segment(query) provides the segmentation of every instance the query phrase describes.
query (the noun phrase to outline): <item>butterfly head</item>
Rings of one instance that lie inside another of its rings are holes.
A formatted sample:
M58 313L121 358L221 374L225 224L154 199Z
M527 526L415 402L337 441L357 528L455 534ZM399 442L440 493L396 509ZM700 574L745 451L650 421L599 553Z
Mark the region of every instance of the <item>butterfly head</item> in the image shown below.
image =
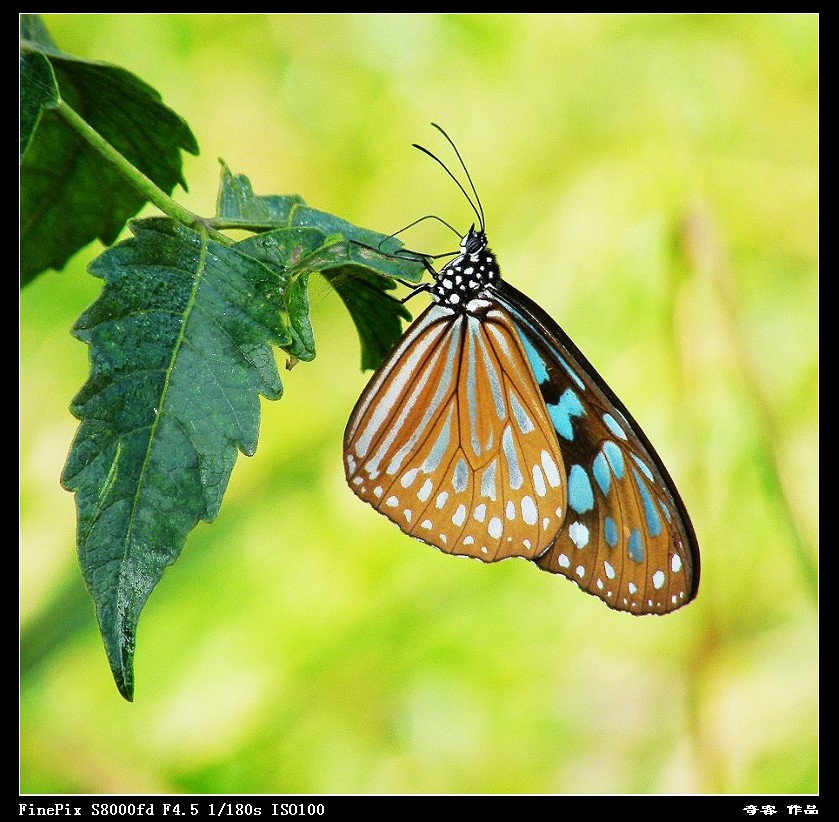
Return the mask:
M440 270L435 277L435 282L431 289L432 295L436 302L458 311L466 311L473 300L480 297L487 287L501 279L496 257L488 247L486 233L473 225L462 239L459 255Z

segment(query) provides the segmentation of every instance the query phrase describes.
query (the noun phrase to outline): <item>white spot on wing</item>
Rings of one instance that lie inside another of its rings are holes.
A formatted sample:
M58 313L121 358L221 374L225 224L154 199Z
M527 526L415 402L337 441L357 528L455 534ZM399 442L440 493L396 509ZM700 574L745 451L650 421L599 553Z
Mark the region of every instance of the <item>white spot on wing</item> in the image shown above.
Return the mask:
M576 521L569 527L569 536L579 550L583 548L589 543L589 529L582 522Z
M426 479L426 480L417 493L418 499L423 502L427 501L431 494L433 489L433 484L430 479Z
M542 449L541 456L541 460L545 475L549 485L554 488L559 487L561 480L557 465L548 451Z
M513 439L511 426L507 424L502 435L502 448L506 459L508 472L508 479L510 487L517 491L522 487L524 480L519 463L518 457Z
M534 488L538 496L543 497L547 492L544 476L542 470L539 465L534 465L532 470L533 482Z
M455 492L462 492L466 490L468 479L468 469L465 460L461 457L458 461L455 467L452 479L452 485Z
M514 393L511 389L509 393L510 401L510 406L517 424L521 433L525 435L533 431L535 427L532 421Z
M497 459L494 459L485 470L482 476L481 483L481 496L489 498L494 501L497 499L496 488Z
M529 495L525 495L521 501L522 516L525 523L529 525L535 525L538 519L538 513L534 501Z

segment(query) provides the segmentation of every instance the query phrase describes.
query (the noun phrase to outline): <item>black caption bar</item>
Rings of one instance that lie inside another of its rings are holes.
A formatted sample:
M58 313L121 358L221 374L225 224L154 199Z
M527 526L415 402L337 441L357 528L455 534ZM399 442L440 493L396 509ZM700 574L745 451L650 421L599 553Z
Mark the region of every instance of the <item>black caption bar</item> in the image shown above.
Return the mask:
M264 795L242 796L209 795L203 796L65 796L47 795L21 796L18 807L19 817L98 817L109 820L130 820L151 817L179 820L225 819L257 817L275 817L305 819L309 822L342 819L366 810L393 812L409 807L412 813L437 810L476 812L485 802L496 813L503 812L503 805L520 807L536 799L542 808L547 801L566 812L578 810L582 813L603 812L613 808L625 816L629 810L633 816L647 810L660 812L713 811L719 822L723 819L758 820L799 818L812 822L824 811L818 796L680 795L653 796L645 795L436 795L298 795L276 796Z

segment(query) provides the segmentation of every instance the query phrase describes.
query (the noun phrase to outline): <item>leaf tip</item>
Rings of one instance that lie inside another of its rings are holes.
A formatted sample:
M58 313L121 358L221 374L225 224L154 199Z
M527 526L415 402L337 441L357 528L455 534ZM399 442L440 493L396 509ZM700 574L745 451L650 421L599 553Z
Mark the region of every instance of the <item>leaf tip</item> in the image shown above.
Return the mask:
M121 696L129 703L133 703L134 699L134 693L133 682L127 682L116 679L117 687Z
M133 655L134 635L132 631L130 637L126 637L126 643L117 652L119 658L110 660L115 683L120 694L128 703L134 703L134 684Z

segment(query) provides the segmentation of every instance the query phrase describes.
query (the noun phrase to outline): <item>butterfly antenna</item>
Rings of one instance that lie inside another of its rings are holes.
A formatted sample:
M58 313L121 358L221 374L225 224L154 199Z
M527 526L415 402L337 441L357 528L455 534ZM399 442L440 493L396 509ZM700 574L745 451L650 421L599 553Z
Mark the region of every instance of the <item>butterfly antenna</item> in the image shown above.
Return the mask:
M474 193L480 209L476 206L470 195L464 187L442 160L425 147L415 143L411 145L430 157L439 164L460 189L464 195L478 218L481 230L483 233L484 225L483 210L472 180L459 153L451 140L446 133L439 126L435 126L443 134L454 149L457 156L461 164L465 171L471 187Z
M436 215L430 214L417 219L395 232L390 236L394 237L402 233L423 221L430 219L438 221L448 228L459 238L461 237L460 232L444 219Z
M452 139L442 127L434 122L430 124L439 131L443 135L454 151L466 175L478 206L478 209L473 208L479 218L480 228L483 233L485 227L484 212L478 193L467 167L456 145Z

